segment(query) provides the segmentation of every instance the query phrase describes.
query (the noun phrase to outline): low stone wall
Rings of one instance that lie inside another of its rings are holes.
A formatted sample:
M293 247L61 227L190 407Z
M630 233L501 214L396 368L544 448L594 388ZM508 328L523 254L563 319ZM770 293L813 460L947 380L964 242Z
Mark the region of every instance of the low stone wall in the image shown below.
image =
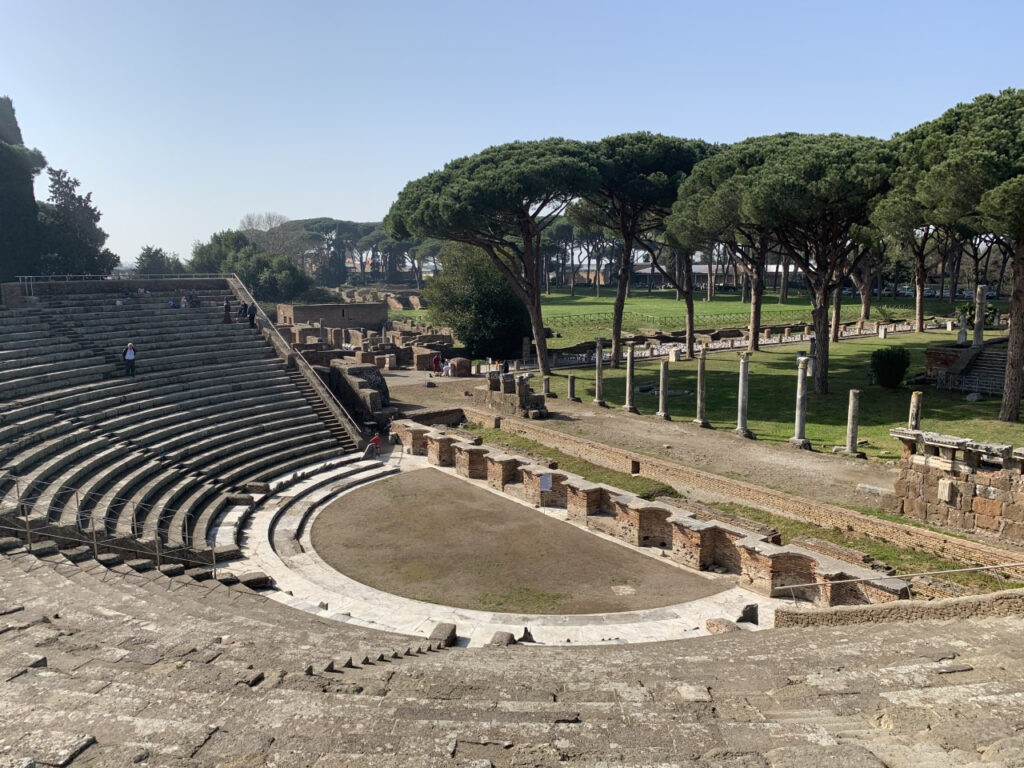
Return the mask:
M915 548L967 565L998 565L1019 560L1019 553L993 546L882 519L837 506L777 491L760 486L573 436L522 419L501 419L498 425L502 430L529 438L600 466L657 480L676 487L690 488L736 498L749 505L828 527L839 527L901 546ZM463 408L468 419L482 423L493 415L471 408ZM1024 579L1024 568L1007 569L1008 575Z
M872 603L909 597L909 584L898 579L882 577L869 570L791 546L779 546L765 536L728 523L698 518L694 511L682 506L648 501L612 487L588 482L584 478L464 441L407 419L392 423L393 432L410 454L426 455L431 465L454 466L457 474L466 478L486 479L489 485L533 505L566 509L568 520L638 546L659 548L673 561L698 569L711 569L740 575L742 585L765 596L793 595L823 606L854 603ZM830 582L862 577L871 581L847 587Z
M1010 445L982 443L964 438L906 429L897 429L890 432L902 445L901 473L895 484L894 512L910 518L961 531L986 534L1018 544L1024 544L1024 448L1013 449Z
M909 601L893 602L881 605L855 606L840 606L818 611L793 611L782 608L775 611L775 628L796 627L839 626L856 624L963 619L991 616L1020 615L1024 610L1024 590L1009 590L993 594L926 601Z

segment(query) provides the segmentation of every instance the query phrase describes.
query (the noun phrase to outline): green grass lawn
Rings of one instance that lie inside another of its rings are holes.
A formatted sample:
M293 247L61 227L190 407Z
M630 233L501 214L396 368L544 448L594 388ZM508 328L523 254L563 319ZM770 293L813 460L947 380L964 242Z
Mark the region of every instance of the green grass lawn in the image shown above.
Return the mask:
M860 448L873 458L897 458L900 446L888 434L889 429L906 424L911 387L890 390L868 383L871 350L898 343L911 352L910 376L924 370L924 349L953 338L954 334L932 330L922 334L903 335L884 341L874 337L843 341L830 346L830 395L816 395L812 389L808 397L807 436L818 451L844 444L849 390L860 389L859 438L868 442ZM792 435L795 410L796 360L800 345L773 346L753 354L750 367L748 425L761 441L784 444ZM961 394L924 387L922 426L926 430L1019 446L1024 445L1024 426L996 421L1000 400L994 396L975 403L966 402ZM707 415L713 426L719 429L735 428L738 357L733 351L710 354L707 361ZM690 420L695 416L696 360L670 364L668 408L673 419ZM552 390L564 397L567 393L567 373L575 374L577 395L585 400L593 398L594 371L590 367L558 371L552 378ZM604 398L613 408L624 403L625 370L604 368ZM658 383L658 362L637 362L636 384ZM633 401L642 414L652 414L658 409L657 395L637 392Z
M611 319L614 301L614 287L603 288L601 297L595 297L591 288L578 288L575 296L570 296L568 288L557 288L543 298L543 312L545 325L558 335L547 342L550 349L559 349L599 337L609 338L611 334ZM685 303L675 300L675 292L668 290L648 292L638 289L626 300L623 322L624 333L633 334L644 330L657 329L665 331L680 330L685 326ZM719 293L712 302L704 301L702 295L696 298L695 315L698 328L745 327L749 317L749 303L741 303L739 293ZM795 323L810 323L810 303L806 296L792 292L787 302L780 305L776 294L767 294L762 307L762 324ZM885 297L873 301L872 317L879 318L879 310L890 312L895 317L910 317L913 313L913 303L911 299ZM927 299L925 303L925 315L951 315L955 304L947 300ZM844 297L842 312L843 320L855 320L860 315L860 303L857 297ZM427 310L389 311L391 319L409 319L427 323Z

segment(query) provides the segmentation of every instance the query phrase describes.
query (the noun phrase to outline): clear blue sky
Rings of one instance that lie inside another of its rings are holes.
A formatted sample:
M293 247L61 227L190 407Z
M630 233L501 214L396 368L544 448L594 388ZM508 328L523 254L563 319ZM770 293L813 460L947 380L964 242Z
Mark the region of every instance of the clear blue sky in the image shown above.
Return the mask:
M101 209L110 247L128 264L147 243L189 256L193 242L236 225L246 212L276 211L292 218L324 216L363 221L382 219L403 184L456 158L510 140L562 136L589 140L637 129L722 142L782 131L855 133L889 137L981 93L1024 86L1024 66L1012 40L1024 26L1024 2L861 1L851 2L622 2L492 2L485 0L414 2L104 1L0 0L0 95L11 95L27 145L41 149L52 166L69 169Z

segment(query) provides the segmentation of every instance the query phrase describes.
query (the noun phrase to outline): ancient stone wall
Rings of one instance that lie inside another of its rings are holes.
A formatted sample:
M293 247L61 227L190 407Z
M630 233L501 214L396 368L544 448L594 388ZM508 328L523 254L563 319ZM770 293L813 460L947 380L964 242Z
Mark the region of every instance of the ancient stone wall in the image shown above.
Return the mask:
M904 622L926 620L958 620L988 616L1018 615L1024 611L1024 590L1009 590L993 594L926 601L902 601L860 606L840 606L814 612L794 611L781 608L775 612L775 628L798 627L835 626L870 623Z
M433 430L410 420L394 421L392 430L411 454L425 452L429 462L437 466L454 466L459 476L486 480L490 486L535 505L566 509L568 520L640 547L656 547L672 560L694 568L714 569L739 575L741 585L765 595L774 595L779 584L805 583L822 585L818 588L810 586L796 596L807 596L817 604L827 606L846 602L866 602L873 597L888 600L909 597L908 584L897 579L880 577L869 570L795 548L773 544L771 538L721 521L698 519L693 512L681 506L646 501L618 489L589 482L580 477L465 442L452 435ZM872 590L833 590L831 582L851 577L871 579ZM807 567L793 571L796 559ZM797 582L795 572L808 581Z
M382 302L376 303L325 304L302 305L278 304L277 321L281 324L292 325L306 323L318 323L322 320L325 326L333 328L370 328L380 331L387 319L388 306Z
M980 443L969 439L907 429L891 430L891 434L902 443L901 471L895 486L894 511L909 518L956 530L990 535L1018 544L1024 543L1024 478L1022 472L1024 449L1000 444Z
M750 505L811 522L826 527L842 527L857 533L888 541L897 546L917 548L965 564L998 565L1016 561L1016 555L998 547L875 517L837 506L777 491L742 481L587 440L520 419L501 419L497 424L502 430L529 438L600 466L661 481L678 488L688 488L735 497ZM473 408L464 408L467 418L478 423L493 419L493 414ZM1024 579L1024 568L1007 569L1007 574Z

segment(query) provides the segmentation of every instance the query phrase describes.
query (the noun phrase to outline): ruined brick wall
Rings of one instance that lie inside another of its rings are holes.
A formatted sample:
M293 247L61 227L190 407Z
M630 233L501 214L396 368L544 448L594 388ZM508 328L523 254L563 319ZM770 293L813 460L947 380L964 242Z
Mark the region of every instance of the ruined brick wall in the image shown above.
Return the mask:
M749 483L591 441L520 419L503 419L499 425L502 430L529 438L595 464L626 473L632 472L683 489L688 488L731 496L753 506L797 517L825 527L838 527L891 542L896 546L913 547L966 564L997 565L1017 561L1017 554L998 547L947 535L866 515L852 510L784 493ZM468 418L478 422L485 417L485 413L465 407ZM1024 569L1009 569L1006 573L1024 579Z
M863 606L842 606L810 612L791 611L783 608L778 609L775 614L775 628L795 627L838 626L869 623L904 622L924 620L948 620L995 616L1019 615L1024 609L1024 590L1013 590L986 595L928 601L909 601L903 600Z

